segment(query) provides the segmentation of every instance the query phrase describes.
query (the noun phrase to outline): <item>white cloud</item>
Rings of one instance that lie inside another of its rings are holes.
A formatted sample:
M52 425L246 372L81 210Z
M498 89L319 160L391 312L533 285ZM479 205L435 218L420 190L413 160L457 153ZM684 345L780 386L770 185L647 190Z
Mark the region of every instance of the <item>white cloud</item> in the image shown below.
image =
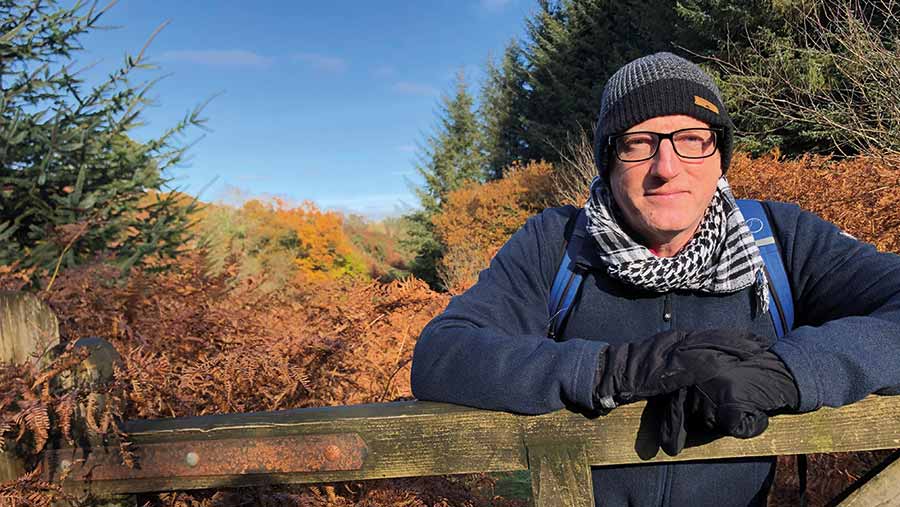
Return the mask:
M243 67L256 67L258 68L270 66L272 62L272 58L262 56L247 50L176 50L164 52L159 58L162 61L190 63L194 64L214 66Z
M347 62L341 58L313 53L298 53L293 55L293 60L304 63L319 71L338 73L346 70L348 66Z
M437 96L440 92L436 87L426 84L407 81L398 81L391 86L392 90L399 93L409 95L432 96Z

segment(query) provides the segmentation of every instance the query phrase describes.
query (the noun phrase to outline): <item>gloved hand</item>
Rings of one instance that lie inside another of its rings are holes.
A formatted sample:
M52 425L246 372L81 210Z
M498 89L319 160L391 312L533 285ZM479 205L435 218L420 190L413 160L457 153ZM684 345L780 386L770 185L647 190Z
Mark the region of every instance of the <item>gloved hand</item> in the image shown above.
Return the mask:
M665 408L660 427L660 445L666 453L675 456L683 449L688 430L714 431L740 438L750 438L761 434L768 426L768 413L784 409L796 411L799 407L799 392L793 377L779 357L770 351L766 351L740 363L717 376L692 387L682 388L666 395Z
M609 346L601 356L595 378L594 407L613 408L619 404L675 391L681 387L702 383L726 371L739 363L765 351L771 345L770 339L747 332L721 329L691 332L671 331L659 333L641 342Z

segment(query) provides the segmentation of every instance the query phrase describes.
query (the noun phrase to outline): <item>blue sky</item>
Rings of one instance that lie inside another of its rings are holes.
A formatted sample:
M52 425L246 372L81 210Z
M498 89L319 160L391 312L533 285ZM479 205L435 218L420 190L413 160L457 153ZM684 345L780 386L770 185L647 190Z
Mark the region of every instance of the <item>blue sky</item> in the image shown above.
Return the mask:
M142 74L147 78L167 75L151 92L158 104L144 111L147 125L135 133L138 140L157 135L205 99L216 96L205 110L210 132L193 131L188 141L204 136L191 150L189 162L171 172L177 186L208 201L234 202L239 197L280 196L294 202L311 199L322 207L379 218L416 205L407 181L418 181L414 172L415 146L434 126L441 92L452 92L456 72L463 69L476 97L487 57L500 55L511 38L524 36L526 18L537 9L535 0L390 1L142 0L121 0L100 21L113 29L94 32L81 39L86 51L77 54L78 63L98 62L87 76L104 75L118 67L126 53L136 54L160 23L171 21L150 45L149 58L160 70Z

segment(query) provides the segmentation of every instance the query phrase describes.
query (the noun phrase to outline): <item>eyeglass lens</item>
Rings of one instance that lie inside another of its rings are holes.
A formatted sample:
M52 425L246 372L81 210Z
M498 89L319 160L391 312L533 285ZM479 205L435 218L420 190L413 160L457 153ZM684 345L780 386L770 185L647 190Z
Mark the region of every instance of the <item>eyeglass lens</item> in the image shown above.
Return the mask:
M708 129L686 129L667 134L663 134L648 132L638 132L621 135L616 139L615 144L618 158L623 161L642 161L653 157L656 153L662 138L669 138L672 142L676 154L684 158L704 158L712 155L716 148L716 132Z

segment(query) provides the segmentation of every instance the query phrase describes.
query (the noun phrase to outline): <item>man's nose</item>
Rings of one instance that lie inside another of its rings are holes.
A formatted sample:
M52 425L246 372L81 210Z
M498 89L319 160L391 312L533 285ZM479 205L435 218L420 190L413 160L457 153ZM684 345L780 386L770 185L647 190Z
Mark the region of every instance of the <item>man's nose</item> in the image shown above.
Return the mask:
M670 180L678 175L681 169L680 159L674 150L674 146L671 139L662 139L659 146L656 154L653 160L651 171L653 175L665 180Z

